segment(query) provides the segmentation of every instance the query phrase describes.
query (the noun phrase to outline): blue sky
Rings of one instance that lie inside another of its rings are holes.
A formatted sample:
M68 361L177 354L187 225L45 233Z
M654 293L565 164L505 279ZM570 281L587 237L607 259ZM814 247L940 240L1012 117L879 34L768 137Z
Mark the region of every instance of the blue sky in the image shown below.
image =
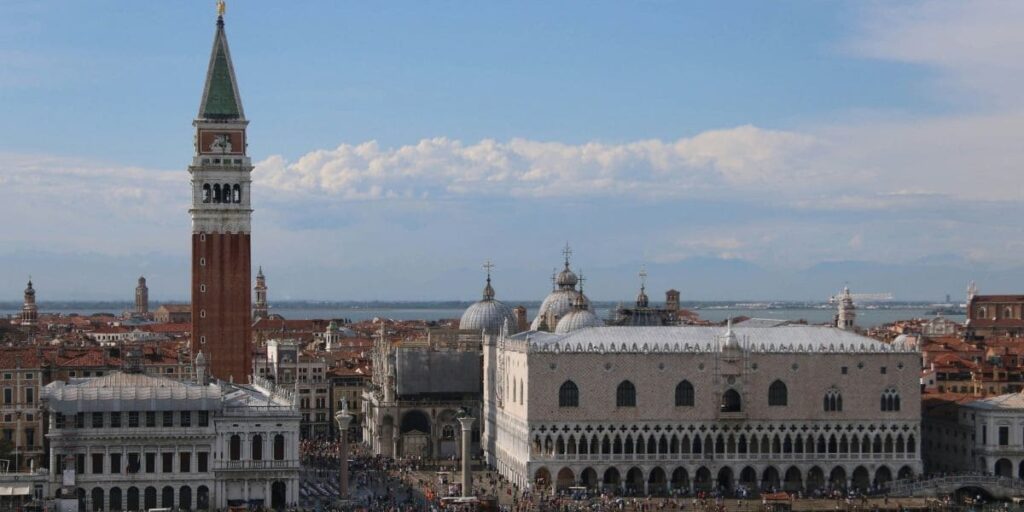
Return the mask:
M960 293L969 278L977 278L983 291L1019 291L1021 228L1011 213L1019 208L1024 66L1015 51L1024 41L1024 8L1013 2L731 2L281 2L237 0L228 4L227 29L250 127L250 152L254 159L254 262L266 267L273 299L470 299L479 294L482 260L494 259L499 297L539 299L566 240L576 247L575 263L591 275L589 293L602 300L632 297L640 265L650 267L652 289L679 288L685 299L822 298L848 281L855 290L894 292L899 298L933 298ZM0 236L0 298L18 299L26 274L36 275L41 298L128 298L136 275L146 273L156 298L186 298L188 281L188 175L192 130L214 26L213 2L35 2L12 0L0 3L0 214L7 220Z

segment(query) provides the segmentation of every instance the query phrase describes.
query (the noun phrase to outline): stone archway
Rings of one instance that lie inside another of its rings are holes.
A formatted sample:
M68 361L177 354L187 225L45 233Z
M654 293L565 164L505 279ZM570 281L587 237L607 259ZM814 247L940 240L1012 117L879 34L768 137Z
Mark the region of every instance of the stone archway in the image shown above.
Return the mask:
M868 491L870 485L870 476L868 470L863 466L857 466L852 473L852 488L862 492Z
M535 488L541 489L545 489L549 488L552 483L552 480L550 472L546 467L542 467L537 469L534 475L533 481L532 483Z
M401 418L400 428L402 457L417 456L425 458L433 458L431 439L431 423L428 415L422 410L414 409L404 413Z
M783 489L788 492L797 492L803 490L803 485L802 472L795 466L791 466L786 472L783 485Z
M685 467L678 467L673 471L671 481L671 488L674 490L689 490L690 486L690 477Z
M883 487L892 481L892 472L888 467L883 465L879 467L876 471L875 475L874 484L877 487Z
M661 496L667 494L668 490L667 485L667 477L663 468L659 467L655 467L650 472L648 476L648 483L647 494L652 495Z
M997 460L994 466L994 474L998 476L1005 477L1013 477L1013 465L1010 459L1002 458Z
M731 492L735 487L733 471L730 467L726 466L721 468L718 473L716 481L717 488L725 491L726 492Z
M694 488L698 491L711 491L713 485L711 473L709 469L702 466L696 471L694 481Z
M830 473L829 482L834 489L845 489L847 485L847 478L845 469L841 466L835 466Z
M914 477L914 473L913 469L909 466L904 465L900 468L897 474L897 479L902 480L906 480L910 479ZM1011 469L1012 472L1012 466Z
M762 482L761 489L762 491L775 492L781 489L781 481L778 469L772 466L768 466L762 473Z
M603 484L605 489L616 490L620 489L620 475L618 471L615 467L610 467L605 470L603 477Z
M823 490L825 486L825 479L823 470L819 466L814 466L808 471L807 476L806 489L809 493L811 492Z
M585 487L589 489L598 489L599 483L597 473L593 468L587 467L582 471L580 478L580 484Z
M627 491L631 492L637 495L643 495L645 488L645 483L642 470L637 467L633 467L628 470L626 477L626 485Z
M741 471L739 475L739 481L742 486L749 490L755 490L758 484L757 479L757 473L755 469L749 466L745 466Z
M557 474L555 485L556 491L563 491L575 485L575 475L571 468L563 467Z

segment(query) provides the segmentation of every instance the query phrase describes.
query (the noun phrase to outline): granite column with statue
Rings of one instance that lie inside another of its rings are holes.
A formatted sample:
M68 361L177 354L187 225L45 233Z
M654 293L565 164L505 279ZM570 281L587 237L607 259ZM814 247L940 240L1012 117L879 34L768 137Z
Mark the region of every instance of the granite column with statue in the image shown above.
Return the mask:
M471 449L473 417L466 415L457 418L461 426L462 440L462 496L472 496L472 490Z
M334 415L339 427L340 446L339 497L342 500L348 500L348 486L349 482L348 469L348 445L347 436L348 428L352 418L347 409L347 404L343 400L342 409Z

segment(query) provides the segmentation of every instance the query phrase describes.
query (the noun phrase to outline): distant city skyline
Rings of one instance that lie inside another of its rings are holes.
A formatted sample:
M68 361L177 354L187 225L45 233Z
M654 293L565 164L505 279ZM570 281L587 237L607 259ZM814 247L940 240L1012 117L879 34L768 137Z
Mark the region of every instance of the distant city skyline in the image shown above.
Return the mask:
M250 129L254 170L253 265L265 267L271 300L473 300L483 287L482 261L493 259L498 299L540 300L567 240L574 248L573 266L588 276L587 293L597 300L627 301L637 292L639 267L647 266L652 299L675 287L686 300L824 300L848 282L855 292L890 292L903 300L960 300L972 278L984 293L1019 292L1024 275L1017 257L1024 233L1014 214L1024 194L1016 178L1024 153L1018 134L1024 132L1024 65L1016 54L1024 41L1024 4L991 2L827 3L794 2L710 4L582 2L455 6L412 2L384 5L313 2L294 5L255 0L228 3L227 29ZM18 300L30 273L41 300L131 300L137 276L146 275L153 301L188 298L191 119L198 107L214 20L213 3L14 2L0 4L0 213L0 300Z

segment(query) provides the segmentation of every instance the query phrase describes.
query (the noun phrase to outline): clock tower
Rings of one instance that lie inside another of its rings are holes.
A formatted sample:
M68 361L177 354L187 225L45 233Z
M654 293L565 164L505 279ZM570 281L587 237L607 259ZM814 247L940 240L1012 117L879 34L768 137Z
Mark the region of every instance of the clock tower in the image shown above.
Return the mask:
M247 383L251 372L251 298L249 290L251 279L250 249L251 217L250 191L252 164L247 152L246 130L248 123L244 115L224 28L223 5L219 4L215 35L198 115L194 122L194 155L189 170L192 188L192 277L191 281L192 315L191 353L204 353L211 374L218 379Z

